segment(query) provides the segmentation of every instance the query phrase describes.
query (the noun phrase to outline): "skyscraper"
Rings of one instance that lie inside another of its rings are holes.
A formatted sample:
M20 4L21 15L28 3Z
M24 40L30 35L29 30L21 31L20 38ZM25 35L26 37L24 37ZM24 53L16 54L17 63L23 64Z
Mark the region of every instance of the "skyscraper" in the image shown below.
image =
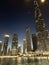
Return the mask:
M1 55L2 43L2 41L0 41L0 55Z
M27 48L26 39L23 39L23 53L25 54L27 52Z
M31 45L30 34L30 28L28 26L26 29L26 36L27 48L27 52L30 52L31 50Z
M9 38L9 35L5 35L4 37L5 37L4 41L3 52L4 55L7 55L7 50Z
M46 44L45 39L46 39L48 35L48 31L46 26L44 22L43 16L42 15L38 4L36 0L34 0L34 6L35 16L36 28L36 32L38 39L37 47L38 45L38 50L42 50L43 51L48 50L46 48Z
M12 45L12 55L16 55L18 51L18 35L17 34L13 34Z
M37 38L36 34L32 34L32 38L33 46L33 51L36 51L37 49Z

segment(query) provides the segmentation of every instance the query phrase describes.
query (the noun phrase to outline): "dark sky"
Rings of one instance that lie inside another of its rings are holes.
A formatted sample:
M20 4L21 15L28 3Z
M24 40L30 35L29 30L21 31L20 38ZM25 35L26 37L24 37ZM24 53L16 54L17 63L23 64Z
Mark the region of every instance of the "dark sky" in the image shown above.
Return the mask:
M25 31L27 26L29 25L30 26L30 30L31 34L34 33L36 33L35 23L34 18L34 11L33 2L32 1L34 0L17 0L19 1L15 0L1 0L0 5L0 40L1 40L5 41L2 39L4 39L3 35L6 33L10 34L11 35L9 45L11 42L12 38L12 34L17 33L18 35L18 40L19 38L18 43L22 43L22 41L25 37ZM40 6L41 11L43 15L43 17L45 20L45 22L47 26L47 27L49 31L49 4L48 0L43 4L39 1L41 0L38 0L38 2Z

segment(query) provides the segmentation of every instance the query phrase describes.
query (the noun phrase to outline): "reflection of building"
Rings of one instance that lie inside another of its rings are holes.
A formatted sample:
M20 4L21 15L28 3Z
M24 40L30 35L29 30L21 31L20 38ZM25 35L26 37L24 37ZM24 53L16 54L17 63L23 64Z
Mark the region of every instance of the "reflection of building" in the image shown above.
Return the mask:
M0 56L2 52L1 53L2 45L2 41L0 41Z
M18 35L16 34L13 35L12 44L12 55L16 55L18 51Z
M23 39L23 53L26 53L27 51L26 39Z
M33 46L33 51L36 51L37 49L37 38L36 34L32 34L32 38Z
M3 54L6 55L7 55L7 50L9 38L9 35L5 35L4 37L5 37L3 49Z
M38 50L42 50L43 51L47 50L46 46L46 42L45 41L48 35L48 31L46 26L44 22L44 20L40 11L39 6L36 0L34 1L34 5L35 15L36 29L36 33L38 38L38 41L37 46Z
M30 34L30 28L28 26L26 29L26 36L27 48L27 52L30 52L31 50L31 45Z

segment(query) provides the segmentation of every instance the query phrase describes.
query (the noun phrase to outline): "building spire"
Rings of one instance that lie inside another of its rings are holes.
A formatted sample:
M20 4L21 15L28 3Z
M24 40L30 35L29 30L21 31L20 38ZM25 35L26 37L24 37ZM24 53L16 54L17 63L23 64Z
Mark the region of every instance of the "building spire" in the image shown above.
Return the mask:
M37 1L35 0L34 1L34 5L35 17L36 27L36 31L39 32L46 32L46 35L48 35L48 31L46 26L44 22L44 18L43 17L39 6ZM45 35L44 34L44 36L45 36Z
M34 7L35 17L36 29L37 36L38 40L37 47L38 49L44 51L42 50L46 50L46 44L45 39L46 39L48 35L48 31L46 25L45 25L43 17L39 6L37 1L35 0L34 1Z

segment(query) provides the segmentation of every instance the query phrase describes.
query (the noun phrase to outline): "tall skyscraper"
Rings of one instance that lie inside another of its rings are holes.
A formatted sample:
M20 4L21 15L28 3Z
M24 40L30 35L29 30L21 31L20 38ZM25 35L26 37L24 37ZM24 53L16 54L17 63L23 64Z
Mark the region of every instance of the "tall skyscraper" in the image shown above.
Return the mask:
M18 35L17 34L13 34L12 45L12 55L16 55L18 51Z
M26 29L26 36L27 48L27 52L30 52L31 50L31 45L30 34L30 28L28 26Z
M3 52L4 55L7 55L7 50L9 38L9 35L5 35L4 37L5 37L4 41Z
M33 46L33 51L36 51L37 49L37 38L36 34L32 34L32 38Z
M38 39L37 47L38 45L38 50L42 50L43 51L48 50L46 48L46 44L45 39L46 39L48 35L48 31L46 26L44 22L43 16L42 15L38 4L36 0L34 0L34 6L35 16L36 28L36 32Z
M24 54L27 53L27 46L26 39L23 39L23 52Z
M0 41L0 56L2 52L2 50L1 52L2 46L2 41Z

